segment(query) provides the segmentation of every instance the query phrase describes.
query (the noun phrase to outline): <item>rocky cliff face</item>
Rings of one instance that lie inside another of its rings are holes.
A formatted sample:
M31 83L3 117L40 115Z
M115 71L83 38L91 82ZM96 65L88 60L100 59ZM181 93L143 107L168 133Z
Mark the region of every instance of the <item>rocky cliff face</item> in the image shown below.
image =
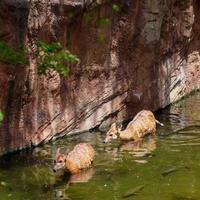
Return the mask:
M5 117L0 129L0 154L32 145L36 145L44 141L65 135L90 129L108 124L115 120L119 121L130 118L138 111L144 108L154 110L161 108L179 99L200 86L200 57L199 53L200 47L200 32L199 28L200 18L200 5L198 1L188 0L128 0L124 1L82 0L34 0L30 1L26 0L21 1L13 0L0 0L0 41L5 41L15 47L24 46L27 50L27 54L30 64L24 67L10 65L4 62L0 62L0 108L5 112ZM41 40L47 42L58 41L80 57L81 62L71 67L70 75L66 78L60 77L56 72L49 70L46 75L37 75L36 62L33 55L36 41Z

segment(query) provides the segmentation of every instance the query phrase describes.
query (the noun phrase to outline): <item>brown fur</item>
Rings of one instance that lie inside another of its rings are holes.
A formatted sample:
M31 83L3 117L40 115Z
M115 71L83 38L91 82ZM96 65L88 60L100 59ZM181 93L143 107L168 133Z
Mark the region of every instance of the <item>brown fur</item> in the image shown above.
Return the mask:
M54 171L56 171L60 169L64 169L69 171L71 174L75 174L79 172L81 169L88 168L91 164L95 157L95 152L93 148L90 144L85 143L81 143L77 145L76 145L73 150L68 153L68 155L62 154L58 150L55 157L54 162L55 163L54 167Z
M108 131L106 135L105 142L108 142L114 139L117 139L118 137L123 140L134 140L136 141L148 134L152 134L155 135L156 133L156 123L161 124L159 125L163 126L163 124L159 122L155 119L154 115L151 111L145 110L143 110L139 112L127 126L125 130L123 131L117 128L116 123L112 124L111 128Z

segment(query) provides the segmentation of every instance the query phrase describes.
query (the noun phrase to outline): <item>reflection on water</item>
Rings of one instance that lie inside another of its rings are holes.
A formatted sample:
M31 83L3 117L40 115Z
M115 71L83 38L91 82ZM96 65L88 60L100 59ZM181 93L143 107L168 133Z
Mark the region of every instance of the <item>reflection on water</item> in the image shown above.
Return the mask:
M120 146L120 151L127 151L131 154L132 154L136 157L142 157L146 156L151 155L151 154L156 148L156 140L155 136L150 136L146 137L142 140L136 142L132 141L127 142L124 144Z
M69 183L73 184L76 183L86 183L92 178L95 173L95 169L93 167L91 168L82 170L80 173L76 174L70 176Z
M2 157L0 160L0 199L5 200L9 199L20 200L50 200L65 200L69 199L74 200L81 200L85 199L90 200L120 200L125 193L141 185L146 185L141 191L128 199L149 200L195 200L200 199L200 191L199 189L200 181L200 100L200 95L196 94L157 114L158 119L166 125L158 128L156 137L149 136L138 142L129 141L129 142L116 141L110 144L103 144L105 134L97 133L87 133L70 137L55 141L39 147L31 151L29 150L13 155ZM62 152L71 150L75 144L81 142L88 142L93 145L97 153L96 159L92 167L83 171L79 174L71 176L65 173L57 174L53 173L52 169L54 156L58 147L60 147ZM164 177L162 173L168 173Z

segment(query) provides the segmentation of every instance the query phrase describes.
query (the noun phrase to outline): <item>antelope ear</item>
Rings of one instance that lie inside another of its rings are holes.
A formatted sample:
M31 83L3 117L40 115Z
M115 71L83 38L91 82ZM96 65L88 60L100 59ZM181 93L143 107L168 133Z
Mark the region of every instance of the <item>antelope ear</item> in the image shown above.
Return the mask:
M122 124L120 124L118 128L118 131L121 131L122 129Z
M68 155L70 151L68 148L65 152L65 155Z
M56 152L56 154L60 154L60 148L58 148Z
M111 126L111 128L116 129L117 128L116 123L113 123Z

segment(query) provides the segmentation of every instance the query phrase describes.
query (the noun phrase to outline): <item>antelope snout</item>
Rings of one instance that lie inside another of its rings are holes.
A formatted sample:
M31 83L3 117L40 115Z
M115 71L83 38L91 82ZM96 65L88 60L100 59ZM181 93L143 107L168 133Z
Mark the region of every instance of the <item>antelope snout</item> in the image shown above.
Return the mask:
M54 166L53 171L55 174L57 171L57 170Z
M106 139L102 142L105 143L109 143L111 141L109 139L105 138Z

